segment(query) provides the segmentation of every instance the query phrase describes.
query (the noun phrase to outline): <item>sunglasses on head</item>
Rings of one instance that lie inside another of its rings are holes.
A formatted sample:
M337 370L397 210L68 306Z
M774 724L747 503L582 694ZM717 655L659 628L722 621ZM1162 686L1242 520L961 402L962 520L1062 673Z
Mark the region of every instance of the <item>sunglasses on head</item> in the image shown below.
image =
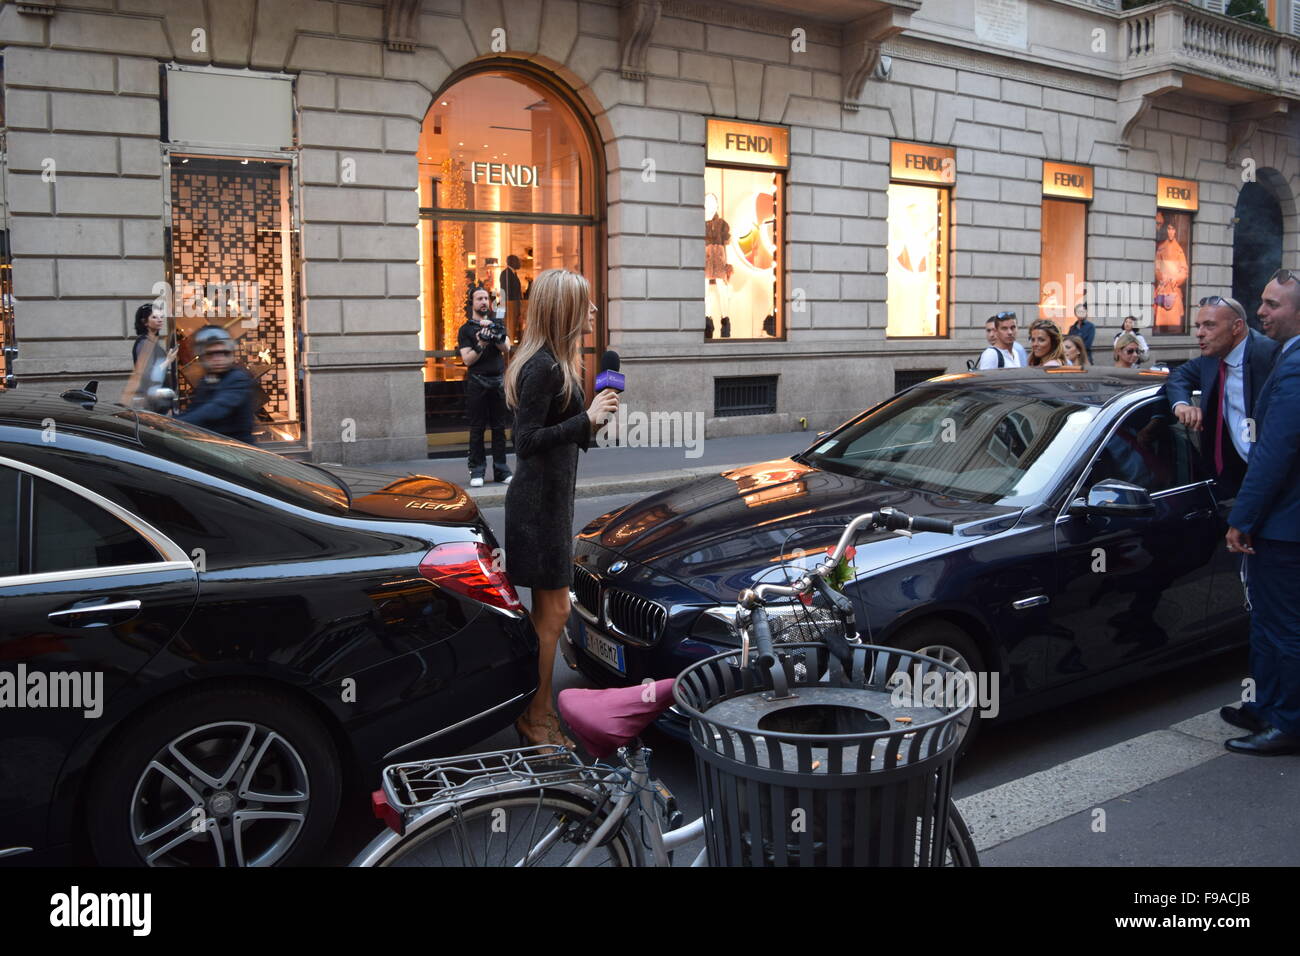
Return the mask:
M998 322L1008 319L1017 319L1017 314L1013 311L1004 311L998 313L991 317L991 321Z
M1211 295L1201 299L1198 304L1201 308L1210 305L1220 305L1225 306L1232 310L1237 316L1244 320L1246 319L1244 308L1240 304L1218 295Z
M1300 274L1284 268L1280 268L1270 277L1269 282L1278 281L1284 284L1293 280L1300 278Z

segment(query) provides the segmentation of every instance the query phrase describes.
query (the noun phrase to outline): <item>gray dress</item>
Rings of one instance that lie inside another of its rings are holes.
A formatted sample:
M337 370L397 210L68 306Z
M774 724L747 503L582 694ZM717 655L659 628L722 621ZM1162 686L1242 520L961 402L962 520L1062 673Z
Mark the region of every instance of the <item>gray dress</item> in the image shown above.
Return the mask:
M519 370L513 436L517 466L505 500L505 572L514 585L532 588L551 589L568 588L572 582L574 498L578 449L587 450L592 432L580 388L565 406L562 398L563 374L552 353L542 348Z

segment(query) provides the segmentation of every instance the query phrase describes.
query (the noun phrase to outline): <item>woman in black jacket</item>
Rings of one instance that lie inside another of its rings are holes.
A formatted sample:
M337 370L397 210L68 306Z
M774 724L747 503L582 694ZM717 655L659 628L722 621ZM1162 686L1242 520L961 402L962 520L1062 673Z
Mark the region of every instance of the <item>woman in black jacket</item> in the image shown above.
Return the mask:
M514 585L532 588L531 619L539 639L539 679L537 692L515 725L522 739L530 744L574 745L563 733L552 700L552 674L557 643L568 617L572 567L573 514L578 448L587 449L595 427L617 411L618 394L607 389L596 395L584 413L581 382L581 342L595 315L587 281L579 274L558 269L541 272L531 286L529 319L523 338L505 375L506 402L516 412L513 434L517 466L505 499L505 570Z

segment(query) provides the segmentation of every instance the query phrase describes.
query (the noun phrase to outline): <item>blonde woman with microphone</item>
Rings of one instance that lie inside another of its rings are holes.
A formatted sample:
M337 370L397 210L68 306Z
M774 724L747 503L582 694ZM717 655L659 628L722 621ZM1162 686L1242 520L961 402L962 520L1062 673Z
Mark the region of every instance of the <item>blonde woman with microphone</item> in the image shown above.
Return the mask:
M586 279L575 272L553 269L540 273L530 288L528 325L505 376L506 403L514 412L515 474L507 491L505 507L505 570L514 585L531 588L531 619L539 639L539 689L515 725L523 743L574 746L563 733L552 699L552 674L557 644L569 614L569 590L572 583L574 498L578 449L586 450L597 427L618 411L618 394L608 389L597 394L583 411L581 348L584 333L591 330L596 311Z

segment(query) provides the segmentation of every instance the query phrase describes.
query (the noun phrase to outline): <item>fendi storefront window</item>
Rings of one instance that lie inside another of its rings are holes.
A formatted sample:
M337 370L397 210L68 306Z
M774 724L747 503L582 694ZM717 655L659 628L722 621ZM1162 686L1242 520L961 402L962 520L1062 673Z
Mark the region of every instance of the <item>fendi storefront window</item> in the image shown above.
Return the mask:
M704 207L705 265L704 339L709 340L783 338L785 334L783 311L783 237L784 187L789 153L787 128L717 119L708 119Z
M598 236L599 184L592 133L571 104L540 77L520 70L478 72L453 83L437 96L423 123L420 146L422 345L425 351L426 428L431 449L461 445L466 433L463 394L464 367L456 351L457 334L468 315L473 291L486 288L512 342L517 344L528 322L528 296L532 280L545 269L560 268L581 272L592 283L594 301L602 305ZM583 342L590 380L595 355L604 342L604 313L600 310L596 331Z
M1195 181L1158 177L1155 223L1155 284L1153 333L1158 334L1178 334L1187 332L1187 303L1192 253L1191 240L1193 218L1199 204L1199 189Z
M297 254L290 205L289 165L280 162L189 157L172 154L171 166L169 278L172 292L170 310L178 336L180 397L183 405L205 373L186 341L199 328L210 323L224 327L236 342L236 360L254 379L254 434L259 442L298 441L302 436L301 396L297 366L296 295L293 279Z
M940 337L948 335L948 311L950 299L951 195L956 179L955 151L948 148L894 141L891 145L891 180L888 191L887 337Z
M1039 318L1055 320L1064 330L1074 322L1074 306L1085 299L1087 226L1088 204L1093 196L1092 168L1049 161L1043 164L1041 231L1041 291Z
M293 76L170 64L164 70L169 174L167 289L155 287L156 303L167 311L177 338L180 401L183 409L205 373L187 341L202 325L222 325L236 342L236 362L254 378L254 436L259 443L302 441L303 437L298 271L299 253L293 203Z

